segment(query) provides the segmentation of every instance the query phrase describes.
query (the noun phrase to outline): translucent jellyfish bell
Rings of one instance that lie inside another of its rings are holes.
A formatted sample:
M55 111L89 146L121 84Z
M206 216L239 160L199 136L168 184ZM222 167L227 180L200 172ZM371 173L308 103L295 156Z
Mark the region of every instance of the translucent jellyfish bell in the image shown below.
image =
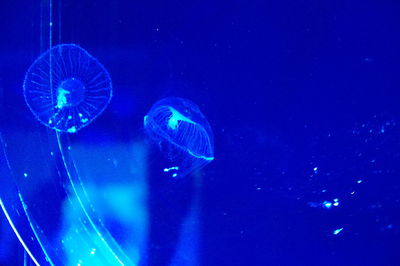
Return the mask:
M172 164L164 168L164 172L170 172L173 177L187 175L195 169L201 168L212 161L214 158L213 134L209 123L196 104L189 100L176 97L169 97L156 102L144 118L144 126L146 131L150 138L160 145L161 149L166 152L167 157Z
M52 48L44 53L31 65L26 74L23 86L25 100L28 106L37 119L42 123L47 126L58 131L73 133L92 122L95 118L101 114L110 102L112 95L112 84L110 76L108 72L102 64L85 50L79 46L74 44L62 44Z

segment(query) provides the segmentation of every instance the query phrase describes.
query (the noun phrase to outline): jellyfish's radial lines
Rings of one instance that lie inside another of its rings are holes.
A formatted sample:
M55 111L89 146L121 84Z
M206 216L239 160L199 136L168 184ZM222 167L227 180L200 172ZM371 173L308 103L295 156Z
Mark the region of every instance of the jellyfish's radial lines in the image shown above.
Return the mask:
M78 53L78 55L76 59L77 60L76 67L77 65L76 69L76 73L80 76L84 76L82 74L82 70L81 57L81 53Z
M203 167L214 159L213 135L210 125L205 117L194 103L186 99L175 97L169 97L161 100L154 104L148 113L144 118L144 126L148 134L159 146L166 153L167 157L175 166L173 167L168 166L164 168L164 172L171 173L173 177L184 176L196 169Z
M31 82L36 85L40 87L48 87L48 85L47 84L43 84L39 82L32 80Z
M28 106L36 118L45 125L57 131L72 133L91 123L94 119L102 113L109 103L112 96L112 84L110 76L108 72L100 62L86 51L77 45L73 44L62 44L54 47L44 53L36 59L26 73L23 86L24 90L24 97ZM81 118L85 115L84 119Z
M80 59L79 68L77 72L81 77L86 77L87 79L88 75L89 61L81 59L82 55L82 53L78 53L80 57Z
M43 76L36 73L32 73L32 77L33 76L45 82L49 80L48 79L47 77L43 77Z
M43 89L42 89L36 88L38 89L32 90L32 94L37 94L48 95L47 90Z
M101 76L102 75L98 74L94 77L93 76L89 82L88 80L88 84L92 84L92 82L93 82L100 78Z
M45 81L49 81L50 76L49 73L48 73L44 70L40 68L38 68L38 73L39 71L40 75L37 73L32 73L32 75L36 75L43 78L44 77L45 77L44 79Z
M96 106L88 102L85 102L83 106L86 107L87 105L88 108L87 109L91 108L93 110L97 109L96 108Z
M105 80L101 80L96 83L89 82L86 84L90 85L90 86L95 88L100 86L106 83L103 81Z

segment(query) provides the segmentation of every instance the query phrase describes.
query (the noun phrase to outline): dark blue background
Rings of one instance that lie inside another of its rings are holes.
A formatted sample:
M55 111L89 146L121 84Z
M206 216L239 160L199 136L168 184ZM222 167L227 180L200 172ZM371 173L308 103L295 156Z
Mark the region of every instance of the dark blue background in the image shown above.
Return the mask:
M201 261L203 265L400 265L400 162L400 110L399 47L400 5L395 1L145 1L70 1L55 2L60 13L55 14L56 21L61 17L61 32L55 28L55 43L78 43L97 56L109 70L113 79L115 96L110 106L107 125L111 127L125 120L133 121L121 130L122 135L141 126L142 116L150 106L144 104L172 95L188 98L197 103L209 120L215 135L215 161L204 169L202 198ZM3 95L18 94L25 70L39 53L38 47L45 50L47 42L40 40L40 13L44 6L30 1L3 1L0 10L1 39L0 48L0 81L3 88L15 88L14 92L3 91ZM339 198L340 206L327 210L318 204L334 198ZM24 102L16 96L15 106ZM343 228L341 233L334 235L333 230Z

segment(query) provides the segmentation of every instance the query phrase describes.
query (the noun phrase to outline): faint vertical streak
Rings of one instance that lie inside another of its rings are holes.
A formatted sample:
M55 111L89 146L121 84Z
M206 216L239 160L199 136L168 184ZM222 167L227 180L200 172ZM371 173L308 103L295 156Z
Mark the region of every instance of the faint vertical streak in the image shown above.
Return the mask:
M104 245L111 253L120 265L124 265L124 264L107 242L87 211L74 183L72 180L71 174L67 164L66 159L64 154L65 152L61 144L60 136L59 132L56 132L56 135L59 148L65 168L67 174L76 197L88 221L99 238ZM52 37L53 33L53 0L49 0L49 49L52 49L53 43ZM53 70L52 61L52 54L50 51L49 56L49 61L50 67L49 69L50 89L52 105L55 106L53 94L53 78L52 74ZM58 18L59 28L58 39L61 44L61 1L63 0L58 0ZM23 205L27 216L29 220L29 217L27 211L24 204ZM42 246L38 237L36 236L40 245L41 245L44 252L46 253ZM21 193L19 194L21 202L23 201ZM32 228L35 234L36 235L34 227ZM46 256L50 259L47 255Z
M12 171L11 165L8 158L6 150L7 146L7 144L3 139L1 132L0 133L0 142L2 145L1 153L3 154L3 157L6 162L6 164L11 174L13 174L13 169Z
M59 0L58 3L58 28L59 26L58 33L58 44L62 43L61 42L61 22L62 10L61 12L62 6L62 0Z
M35 264L39 266L40 265L35 258L23 240L16 228L11 219L0 197L0 205L10 225L17 237L20 242Z
M52 13L53 5L52 0L49 0L49 49L53 48L52 47L52 32L53 20ZM51 65L51 55L50 57L50 67Z
M40 45L39 43L41 49L43 46L43 20L44 20L43 17L43 7L44 9L43 5L44 7L43 1L40 8Z
M54 266L54 264L46 251L45 247L44 247L42 242L41 242L36 230L33 224L30 216L28 212L26 203L24 201L22 196L20 192L18 192L18 195L20 199L23 209L27 218L31 228L39 244L43 251L47 261L48 261L50 265Z
M25 249L24 250L24 266L27 266L27 253Z
M52 47L52 32L53 24L52 11L53 7L52 0L49 0L49 49L53 48ZM53 88L52 63L52 54L50 51L49 56L49 65L50 63L49 72L50 90L50 94L52 106L54 106Z
M70 162L75 170L75 173L80 185L80 189L82 190L84 197L89 202L90 202L90 198L85 188L82 184L82 180L81 180L79 172L74 160L70 160L72 161ZM106 244L106 246L112 253L121 264L124 265L124 263L120 260L116 254L107 242L105 242L101 234L102 241ZM97 227L92 221L85 207L84 212L95 230L99 236L100 231ZM77 193L78 193L75 189L75 185L71 185L76 193L76 197L78 198L78 202L82 203L82 201L78 195ZM123 253L123 252L119 246L117 244L117 248ZM104 223L100 222L101 227L104 227ZM108 237L112 238L112 234L108 234L107 233ZM69 178L71 178L70 173L69 175L69 170L67 170ZM70 181L72 184L72 179Z
M64 164L66 172L70 181L71 186L74 192L79 204L81 207L88 221L92 227L92 228L100 239L101 241L108 249L120 265L125 265L110 246L104 238L102 234L97 227L91 218L85 206L84 205L75 185L72 179L70 171L66 161L65 155L65 151L62 146L61 143L60 137L60 133L56 131L57 140L59 147L60 153L61 151L62 160Z

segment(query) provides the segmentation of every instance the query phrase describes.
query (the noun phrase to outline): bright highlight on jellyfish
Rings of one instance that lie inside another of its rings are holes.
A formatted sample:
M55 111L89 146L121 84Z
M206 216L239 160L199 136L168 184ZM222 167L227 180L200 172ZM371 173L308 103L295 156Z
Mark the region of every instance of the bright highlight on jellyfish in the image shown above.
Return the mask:
M112 95L112 84L110 76L108 72L102 64L85 50L77 45L73 44L62 44L52 48L44 53L31 65L26 74L23 86L25 100L28 106L37 119L42 123L47 126L58 131L65 132L74 133L91 122L104 111L111 99Z
M196 104L186 99L175 97L168 97L156 102L144 118L144 126L148 135L157 143L166 154L171 164L164 168L164 173L170 173L172 177L184 176L196 169L199 169L209 163L214 159L214 155L213 136L211 128L206 118L201 112Z

